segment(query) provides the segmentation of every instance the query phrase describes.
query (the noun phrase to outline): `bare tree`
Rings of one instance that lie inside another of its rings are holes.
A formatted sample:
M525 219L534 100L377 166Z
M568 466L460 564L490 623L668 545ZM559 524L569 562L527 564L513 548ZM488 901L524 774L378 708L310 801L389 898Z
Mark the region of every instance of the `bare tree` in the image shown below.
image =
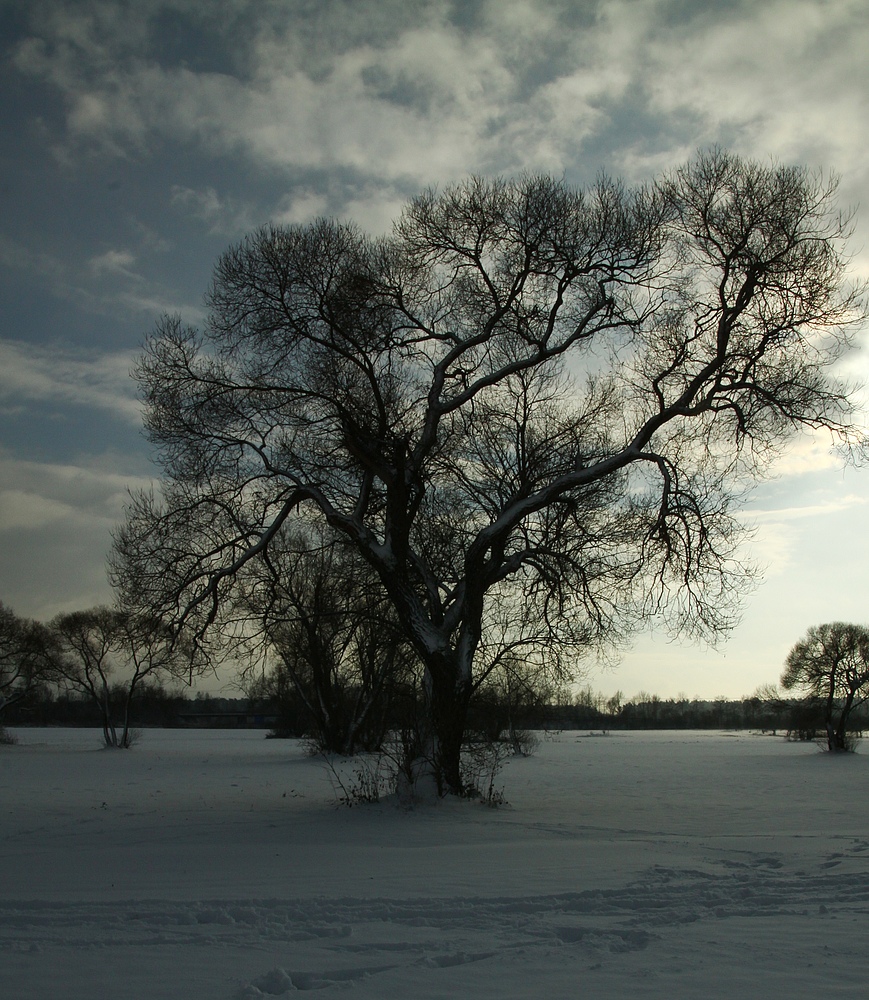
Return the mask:
M840 621L811 627L804 638L794 646L788 655L781 683L786 690L796 689L802 691L808 698L817 700L823 707L823 716L829 751L849 750L848 721L851 712L869 699L869 628Z
M19 617L8 607L0 603L0 717L5 709L25 699L37 685L47 680L50 672L50 662L45 653L45 628L39 622ZM0 737L4 732L0 726Z
M100 711L105 744L109 747L127 748L132 744L131 709L137 691L146 679L184 675L191 669L192 653L172 630L158 619L108 607L98 607L90 610L61 614L48 625L52 635L51 658L54 677L61 684L94 702Z
M505 655L500 660L497 668L476 684L469 717L471 725L479 727L485 737L491 740L507 739L515 754L526 754L535 742L527 730L541 728L551 707L566 699L566 691L560 687L548 671L539 669L539 664L533 660Z
M713 150L649 186L631 190L604 178L586 192L538 175L512 181L475 179L411 201L388 238L371 241L350 225L321 221L299 228L265 227L228 251L218 262L209 296L210 317L202 333L166 317L148 342L136 373L146 408L146 426L165 473L161 497L138 496L117 539L118 574L157 605L204 631L233 592L240 569L264 556L297 513L328 523L372 567L405 635L425 669L430 751L440 792L462 792L461 741L481 654L506 606L533 601L535 644L579 639L587 647L622 638L649 615L660 615L674 630L714 637L727 630L746 572L735 557L741 534L731 510L791 436L802 428L825 428L847 439L852 418L848 390L829 373L862 313L861 294L845 284L847 221L834 210L834 185L800 168L762 166Z
M250 665L244 673L248 682L263 662L269 664L256 685L256 690L279 700L301 702L307 719L308 732L321 750L349 755L359 749L376 750L385 736L391 704L396 691L412 671L414 660L396 624L395 616L370 567L340 538L326 536L307 525L277 537L264 558L246 566L241 585L230 606L242 643L254 655L247 658Z

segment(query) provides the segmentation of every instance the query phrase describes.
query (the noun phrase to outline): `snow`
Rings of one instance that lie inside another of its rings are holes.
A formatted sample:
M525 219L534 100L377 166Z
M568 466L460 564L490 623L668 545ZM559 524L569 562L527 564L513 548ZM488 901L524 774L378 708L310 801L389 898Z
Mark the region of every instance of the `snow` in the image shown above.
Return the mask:
M511 759L498 779L509 804L495 809L471 802L446 802L406 810L390 802L338 808L327 768L293 741L264 740L262 732L147 730L132 751L102 750L94 730L16 729L17 746L0 748L0 997L22 1000L254 1000L310 990L345 992L356 998L605 998L864 997L869 968L869 753L834 757L771 735L708 733L613 733L604 737L565 732L542 739L534 757Z

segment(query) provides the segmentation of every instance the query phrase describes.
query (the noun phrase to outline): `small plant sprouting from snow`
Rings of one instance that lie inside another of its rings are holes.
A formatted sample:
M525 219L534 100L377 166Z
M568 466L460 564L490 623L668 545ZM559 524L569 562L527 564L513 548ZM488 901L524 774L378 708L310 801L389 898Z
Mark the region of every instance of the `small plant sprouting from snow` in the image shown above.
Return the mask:
M394 783L392 776L385 764L385 758L379 754L361 756L357 758L349 774L337 766L333 757L325 754L323 756L338 803L348 807L379 802L382 796L390 792Z
M405 733L396 733L382 745L380 751L342 760L333 755L321 754L339 805L349 807L375 804L393 796L401 806L410 807L438 798L433 788L429 789L426 779L429 774L425 758L420 756ZM462 774L466 797L493 808L508 804L503 787L495 783L506 761L518 754L513 743L480 738L468 740L464 748L462 758ZM529 741L519 755L526 756L533 750L535 744Z

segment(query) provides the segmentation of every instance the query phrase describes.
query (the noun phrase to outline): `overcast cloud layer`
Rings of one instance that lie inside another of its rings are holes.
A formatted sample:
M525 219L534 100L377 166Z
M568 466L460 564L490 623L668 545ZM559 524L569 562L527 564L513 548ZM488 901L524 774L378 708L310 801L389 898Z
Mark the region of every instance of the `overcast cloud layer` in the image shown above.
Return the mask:
M866 202L869 132L869 19L864 0L633 0L589 2L546 0L255 0L108 0L0 2L2 116L0 248L0 466L0 598L20 612L42 617L109 598L102 567L112 525L121 515L125 485L146 484L155 473L138 429L139 408L127 373L143 336L164 311L198 322L213 260L228 243L265 221L304 222L320 214L350 216L370 231L385 232L408 196L469 174L544 170L582 185L602 170L633 183L675 166L701 147L719 143L747 156L808 164L840 175L843 207ZM746 622L722 655L643 643L604 688L741 694L778 675L785 652L810 623L837 618L863 620L867 472L838 470L824 443L804 444L782 460L781 477L756 497L757 557L768 566L768 579L747 607ZM869 216L865 211L854 236L854 274L869 277ZM859 354L848 365L859 376L867 366Z

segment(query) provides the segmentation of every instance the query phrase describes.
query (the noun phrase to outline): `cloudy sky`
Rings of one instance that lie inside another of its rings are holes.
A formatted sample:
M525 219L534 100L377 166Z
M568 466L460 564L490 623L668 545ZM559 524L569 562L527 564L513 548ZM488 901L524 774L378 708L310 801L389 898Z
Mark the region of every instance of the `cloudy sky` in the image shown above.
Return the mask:
M0 0L0 194L0 601L40 619L110 599L103 568L112 526L121 518L127 491L155 478L128 369L144 336L165 311L197 323L214 259L229 244L265 221L304 222L318 215L351 217L372 232L384 232L408 196L468 175L543 170L583 185L602 170L636 182L687 160L697 148L719 143L741 154L836 171L843 207L865 205L853 241L855 275L869 278L869 17L864 0L66 0ZM766 569L764 581L746 603L744 622L719 651L669 644L661 636L643 636L615 672L589 678L607 692L740 696L779 676L784 656L809 625L833 619L867 622L869 469L841 468L823 442L799 441L753 498L746 514L758 526L752 554ZM848 373L864 379L869 365L859 350L847 362Z

